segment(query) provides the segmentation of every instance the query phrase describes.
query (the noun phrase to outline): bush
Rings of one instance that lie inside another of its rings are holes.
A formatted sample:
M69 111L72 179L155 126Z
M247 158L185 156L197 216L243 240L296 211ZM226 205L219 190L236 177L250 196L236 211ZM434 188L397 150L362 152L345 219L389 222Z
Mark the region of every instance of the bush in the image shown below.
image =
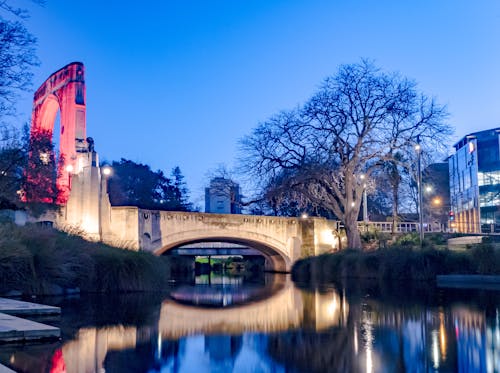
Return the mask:
M471 250L472 259L475 265L477 272L481 274L495 274L499 273L499 260L497 250L495 250L491 241L491 240L484 238L482 243L473 246Z
M415 241L413 235L406 235L399 243L399 247L394 246L388 249L365 252L352 250L346 250L331 254L308 258L297 262L292 269L293 280L315 282L330 282L347 278L387 280L393 281L408 280L434 280L437 275L456 274L500 274L500 255L489 242L479 245L468 252L455 252L448 250L438 250L427 247L421 250L413 248Z
M172 257L157 257L149 253L132 251L110 247L103 244L86 241L79 237L49 228L30 225L19 227L9 223L0 224L0 292L6 292L13 289L26 293L45 294L50 293L55 285L61 288L74 288L79 287L82 291L97 292L146 291L165 289L172 274ZM188 268L186 261L179 260L176 264Z

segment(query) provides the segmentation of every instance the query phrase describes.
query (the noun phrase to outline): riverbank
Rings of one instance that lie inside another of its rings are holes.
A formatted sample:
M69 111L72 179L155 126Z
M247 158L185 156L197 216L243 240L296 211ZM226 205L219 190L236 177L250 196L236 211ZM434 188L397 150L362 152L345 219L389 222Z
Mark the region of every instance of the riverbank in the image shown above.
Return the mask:
M143 291L160 291L165 289L172 277L187 269L190 265L181 258L171 257L157 257L148 253L115 248L99 243L86 241L79 237L50 228L31 225L20 227L10 223L0 223L0 294L68 294L76 292L120 292Z
M294 281L315 283L336 281L349 278L362 279L372 279L388 281L410 280L419 281L434 281L437 275L462 274L500 275L500 253L494 249L491 243L485 242L465 251L457 252L445 249L438 249L430 247L421 250L417 248L392 247L366 252L354 250L345 250L335 253L306 258L297 262L292 269L292 276Z

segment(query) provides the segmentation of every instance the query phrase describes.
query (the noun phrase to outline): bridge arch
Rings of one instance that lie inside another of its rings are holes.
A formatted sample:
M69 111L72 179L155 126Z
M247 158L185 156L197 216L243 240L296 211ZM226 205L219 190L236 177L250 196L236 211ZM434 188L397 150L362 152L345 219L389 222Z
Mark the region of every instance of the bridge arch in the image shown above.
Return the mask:
M233 232L225 234L218 232L211 233L196 231L189 231L170 235L162 239L163 244L160 248L153 251L154 255L161 255L166 253L171 250L180 246L194 243L209 242L222 242L238 244L248 246L261 252L266 260L266 270L278 272L290 272L292 264L292 259L289 254L286 245L271 237L260 235L260 238L251 238L252 232L241 232L237 235Z
M30 142L34 142L43 135L52 140L56 115L60 111L60 141L59 152L61 161L57 164L58 169L56 186L58 190L58 203L63 204L67 202L70 191L70 179L68 172L78 172L77 153L86 150L87 146L85 142L86 136L86 116L84 66L81 62L73 62L52 74L40 87L35 93L34 98L31 125ZM34 154L31 150L28 162L27 182L36 184L41 175L37 175L37 169L33 166L40 154ZM26 195L26 200L47 202L35 193Z

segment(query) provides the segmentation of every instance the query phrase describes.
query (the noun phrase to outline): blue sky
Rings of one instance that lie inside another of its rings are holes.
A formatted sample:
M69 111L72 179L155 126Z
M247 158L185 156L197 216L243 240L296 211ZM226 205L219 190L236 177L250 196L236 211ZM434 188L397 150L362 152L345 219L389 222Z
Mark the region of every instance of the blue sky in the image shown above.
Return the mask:
M73 61L82 61L86 67L87 101L87 135L94 137L101 160L116 160L122 157L149 164L168 172L178 164L185 175L194 203L202 205L203 188L207 182L207 172L222 163L232 168L237 156L238 140L259 123L280 110L292 108L304 102L327 76L335 73L340 64L357 62L362 58L373 59L379 67L389 71L397 71L417 81L421 90L447 105L451 115L450 122L456 129L456 138L470 132L499 126L500 119L500 0L411 0L407 1L315 0L188 0L96 1L47 0L44 7L30 6L31 14L27 26L38 38L38 50L41 66L35 70L34 90L53 72ZM27 121L31 112L31 94L18 104L22 119Z

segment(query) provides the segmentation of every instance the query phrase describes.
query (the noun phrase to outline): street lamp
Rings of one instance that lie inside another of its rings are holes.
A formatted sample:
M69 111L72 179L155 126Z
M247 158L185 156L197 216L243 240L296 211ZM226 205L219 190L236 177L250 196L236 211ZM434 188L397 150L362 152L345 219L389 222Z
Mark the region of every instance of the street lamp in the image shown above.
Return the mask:
M432 202L433 205L437 207L440 206L441 206L442 202L441 198L439 197L435 197Z
M101 194L107 194L108 192L108 179L111 175L112 173L112 169L111 167L106 165L106 166L101 167L101 173L103 177L101 181Z
M111 175L112 171L111 167L108 166L104 166L102 169L102 171L103 175L107 177L107 176Z
M71 177L73 170L74 169L72 164L68 164L65 168L68 174L68 188L71 189Z
M367 193L366 189L367 185L368 184L364 183L363 187L363 220L366 224L367 223L369 222L367 200Z
M363 191L362 195L363 209L363 222L366 223L370 220L368 218L367 199L367 192L366 190L367 186L366 179L366 175L364 174L360 174L359 178L363 183Z
M418 201L419 223L419 227L420 247L422 248L423 243L424 239L423 220L423 208L422 183L421 160L421 153L422 151L420 143L420 136L417 136L417 143L415 146L415 150L417 153L417 181Z

